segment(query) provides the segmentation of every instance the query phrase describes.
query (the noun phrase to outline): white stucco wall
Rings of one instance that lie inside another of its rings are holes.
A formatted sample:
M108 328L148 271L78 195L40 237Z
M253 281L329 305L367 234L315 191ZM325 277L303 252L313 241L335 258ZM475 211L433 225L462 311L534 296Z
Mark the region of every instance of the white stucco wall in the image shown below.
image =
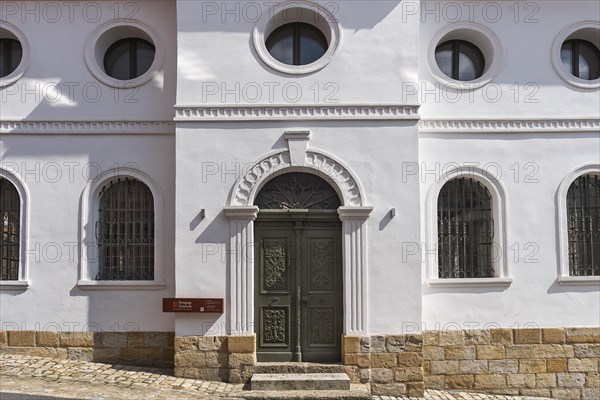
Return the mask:
M0 290L0 319L3 329L80 331L85 330L119 331L130 330L153 331L173 331L173 315L162 313L162 298L172 296L174 292L174 265L173 242L174 188L174 141L171 135L159 135L151 137L129 136L27 136L13 137L3 135L0 148L1 166L18 176L28 191L29 201L29 239L24 244L27 254L30 287L25 290ZM83 193L87 185L91 185L100 172L112 171L119 176L119 169L127 167L137 169L152 177L163 193L165 222L164 257L164 264L165 290L133 290L129 289L83 290L77 285L80 261L81 203L84 199Z
M0 135L0 168L14 172L29 194L29 239L23 244L28 254L29 288L14 290L2 288L0 292L0 329L34 330L173 331L174 315L162 314L162 298L174 295L174 223L174 129L166 124L138 124L131 121L163 121L173 119L176 83L176 22L174 1L134 2L26 2L0 3L0 20L20 30L27 40L29 51L29 63L22 78L12 85L0 89L0 115L3 125ZM81 206L85 189L104 171L131 167L149 175L162 191L165 217L162 267L166 284L163 290L81 290L77 285L80 262L80 246L82 226ZM87 38L103 25L129 17L152 27L158 36L165 54L164 62L154 79L133 89L116 89L98 81L86 66L84 54ZM120 121L116 124L96 124L95 121ZM29 121L33 124L20 124L14 121ZM75 126L67 122L80 122Z
M420 18L419 33L419 94L413 94L414 88L411 83L404 82L403 97L410 101L417 99L422 105L420 112L424 118L535 118L539 117L566 118L587 118L597 116L600 105L598 90L586 90L572 86L561 79L551 63L552 46L555 39L563 29L584 21L597 21L600 14L600 3L595 1L560 1L548 0L532 2L491 1L463 2L424 1L419 14L410 18ZM498 64L498 71L488 84L472 91L464 90L457 91L442 84L433 77L428 58L431 44L437 33L452 25L471 26L481 26L493 33L499 41L504 56L493 62Z
M176 87L176 59L177 55L175 2L169 1L131 2L122 1L108 2L44 2L25 1L21 2L2 2L0 19L19 29L27 39L29 50L29 64L25 73L18 82L1 90L2 118L9 120L73 120L77 121L96 120L120 121L127 120L166 120L172 118ZM87 47L92 46L86 41L98 30L107 24L113 24L124 19L131 19L151 27L156 33L160 41L158 45L165 53L163 65L153 79L141 86L125 89L118 89L100 82L87 68L84 56Z
M320 2L338 19L341 36L338 52L324 69L305 75L286 75L263 64L253 46L252 31L257 21L256 4L268 15L271 2L208 2L194 1L84 2L60 8L61 16L42 2L2 2L0 19L20 29L30 46L30 64L19 82L0 90L2 124L12 127L15 121L80 121L82 128L37 124L0 131L0 163L20 176L29 194L29 274L31 285L26 291L0 291L0 321L5 329L38 329L56 321L62 330L72 322L80 328L91 321L104 330L123 330L130 321L140 330L177 331L178 335L224 334L226 315L163 315L160 302L163 297L227 297L227 247L230 221L223 215L236 180L248 165L276 149L285 149L284 130L311 130L310 148L323 150L349 165L362 185L368 206L375 207L368 221L369 309L369 334L411 332L420 324L422 329L479 327L490 322L504 327L600 325L600 293L597 286L558 286L557 189L564 177L583 164L598 163L600 144L598 129L554 129L546 122L559 118L598 121L599 91L573 87L560 78L550 62L552 42L563 29L582 21L598 21L600 6L597 1L479 2L427 2L401 1L361 1ZM70 246L81 239L80 207L88 173L133 163L154 180L163 193L165 222L164 251L165 290L82 291L77 287L78 253ZM427 195L435 178L449 165L468 163L499 169L508 204L506 232L512 282L508 287L429 288L424 253ZM99 82L84 64L85 41L102 25L126 17L135 19L155 30L164 51L164 62L154 79L134 89L119 90ZM421 131L416 120L337 120L233 121L223 113L220 122L179 121L170 125L93 126L92 121L172 121L176 106L206 107L233 106L363 105L375 103L396 105L420 104ZM497 37L504 53L489 85L459 93L440 85L429 69L427 56L433 37L452 23L481 25ZM432 133L421 124L437 118L492 120L491 127ZM497 120L535 120L536 130L524 125L502 133L492 126ZM53 244L58 243L63 257L54 263ZM55 163L62 176L54 179Z
M420 291L420 261L416 258L406 263L402 262L402 242L418 242L418 182L416 176L402 185L397 181L398 171L395 166L398 159L415 161L414 156L417 152L416 127L409 123L373 123L354 122L350 124L305 122L298 124L256 123L251 125L204 125L190 124L177 129L177 224L176 234L177 296L227 297L227 248L229 241L229 222L222 209L229 204L232 189L240 175L266 154L278 149L288 149L282 133L287 130L307 129L312 132L308 147L326 152L341 160L355 172L365 191L368 205L375 208L368 221L369 307L369 333L399 332L403 322L418 324L421 318ZM224 333L226 315L219 317L178 315L176 329L178 335L201 332ZM398 214L391 220L389 215L391 208L396 208ZM198 217L201 209L205 209L206 218L200 221ZM377 154L379 163L373 164L372 155ZM226 148L227 154L219 153L217 149Z
M419 160L421 188L423 244L427 242L425 209L428 194L436 180L456 165L475 165L498 177L506 192L507 224L504 233L508 239L506 253L513 282L507 287L430 288L426 283L427 259L436 255L423 255L423 325L426 329L482 327L487 324L505 327L542 326L597 326L600 322L600 295L597 284L582 286L562 286L558 284L559 268L559 227L557 217L557 194L561 181L579 166L597 164L600 156L600 135L598 131L580 132L557 129L554 133L535 132L524 127L507 130L506 134L494 133L494 121L506 119L526 119L543 122L555 118L598 118L600 99L597 89L581 89L568 84L560 78L551 63L551 46L560 31L582 21L597 21L600 10L598 2L578 1L572 2L543 1L539 2L490 2L462 3L424 2L421 12L419 64L420 86L432 91L420 93L421 113L424 119L446 118L454 120L482 119L491 121L491 125L478 131L465 129L442 133L420 133ZM451 22L481 24L494 33L502 44L504 54L499 71L489 84L472 91L453 91L442 85L434 78L428 66L427 53L432 38Z
M361 1L321 2L308 3L328 9L337 21L341 30L341 38L338 52L329 64L319 71L306 75L285 75L270 68L259 58L254 47L252 33L261 16L269 18L274 12L276 2L200 2L178 1L178 104L296 104L379 103L398 103L402 81L417 81L418 19L403 19L403 8L400 1ZM261 89L258 96L255 84ZM287 2L291 8L295 2ZM259 12L256 5L262 6ZM291 19L295 15L290 11Z
M424 199L435 178L440 180L441 172L455 165L478 164L499 180L506 190L508 250L506 250L513 280L509 287L429 288L424 277L423 292L423 321L428 328L435 329L436 324L467 328L469 324L496 324L503 327L521 327L525 325L546 327L569 326L597 326L600 321L600 296L597 283L581 286L562 286L558 284L559 270L559 246L557 212L557 193L562 180L581 165L597 163L600 139L597 133L583 134L437 134L423 135L420 141L421 193Z

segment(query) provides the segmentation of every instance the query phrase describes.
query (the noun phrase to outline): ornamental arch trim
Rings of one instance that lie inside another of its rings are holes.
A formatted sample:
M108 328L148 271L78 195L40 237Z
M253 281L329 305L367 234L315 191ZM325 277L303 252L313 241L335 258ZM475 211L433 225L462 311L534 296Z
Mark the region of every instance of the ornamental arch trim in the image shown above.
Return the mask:
M242 175L235 184L230 203L230 207L241 207L252 206L258 193L267 182L280 175L291 172L302 172L314 174L323 178L335 189L339 196L343 206L358 207L366 204L364 192L355 174L344 164L332 156L324 152L308 149L305 154L304 164L293 163L290 151L281 151L272 153L265 156L260 160L252 164L250 168L245 168Z

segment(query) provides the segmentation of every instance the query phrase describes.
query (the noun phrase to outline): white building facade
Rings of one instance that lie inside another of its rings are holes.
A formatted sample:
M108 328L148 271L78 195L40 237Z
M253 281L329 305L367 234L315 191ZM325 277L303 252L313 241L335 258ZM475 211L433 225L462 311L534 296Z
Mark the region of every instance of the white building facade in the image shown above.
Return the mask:
M342 362L352 380L370 383L372 393L421 395L424 388L456 388L561 398L598 398L600 323L600 76L600 5L594 1L481 2L397 1L268 1L0 2L0 31L2 46L0 169L3 220L0 351L174 367L177 376L238 382L249 380L258 361ZM163 299L223 299L223 312L163 312Z

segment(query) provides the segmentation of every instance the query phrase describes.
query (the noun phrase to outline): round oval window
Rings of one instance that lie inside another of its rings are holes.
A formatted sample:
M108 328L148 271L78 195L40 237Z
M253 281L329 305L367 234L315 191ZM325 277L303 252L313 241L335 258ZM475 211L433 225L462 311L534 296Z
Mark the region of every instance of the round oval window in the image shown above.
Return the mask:
M438 45L435 51L435 57L438 67L444 74L453 79L459 81L472 81L479 78L483 75L485 68L485 59L480 49L472 43L462 40L450 40Z
M137 38L126 38L118 41L112 44L105 53L104 62L104 68L107 75L119 80L129 80L137 78L147 72L153 64L155 57L155 46L151 43L143 39Z
M595 80L600 78L600 50L592 43L588 41L579 39L572 39L564 42L561 47L560 56L564 67L571 75L584 80Z
M281 63L289 65L308 65L320 59L328 50L329 44L325 36L319 29L312 25L304 23L289 23L275 29L268 37L265 44L271 56Z
M17 68L21 62L23 55L23 50L21 44L18 40L10 38L0 38L0 78L3 78L13 73Z

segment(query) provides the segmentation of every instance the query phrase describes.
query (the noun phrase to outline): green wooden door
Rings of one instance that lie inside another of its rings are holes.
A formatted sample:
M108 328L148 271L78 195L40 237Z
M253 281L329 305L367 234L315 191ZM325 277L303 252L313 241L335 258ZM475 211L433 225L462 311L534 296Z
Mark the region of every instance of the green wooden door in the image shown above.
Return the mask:
M341 358L341 338L343 321L341 224L333 213L312 213L305 210L295 210L287 213L260 213L255 225L255 281L255 315L257 339L257 356L259 361L289 361L338 362Z

